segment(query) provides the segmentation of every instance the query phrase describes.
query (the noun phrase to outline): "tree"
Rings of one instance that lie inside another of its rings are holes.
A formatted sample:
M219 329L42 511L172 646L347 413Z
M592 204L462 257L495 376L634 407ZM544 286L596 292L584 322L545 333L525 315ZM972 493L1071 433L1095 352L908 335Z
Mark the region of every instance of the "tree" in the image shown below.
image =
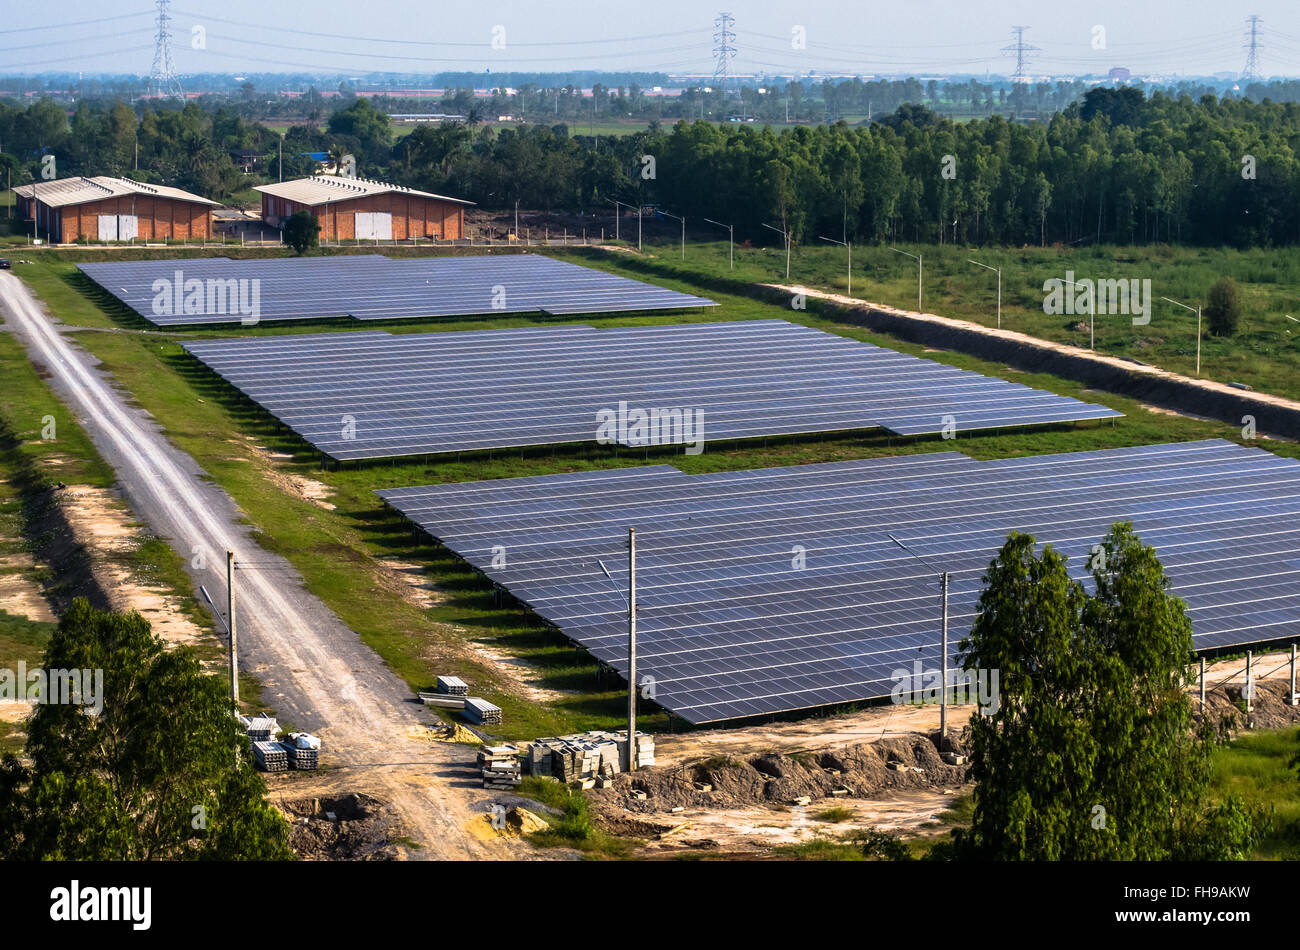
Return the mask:
M240 748L248 744L238 729L224 679L204 673L191 648L168 650L138 613L121 614L97 610L78 598L62 618L46 650L44 669L103 671L97 714L75 704L39 704L29 721L27 748L32 764L26 768L11 754L0 763L0 858L15 860L65 860L290 859L285 819L265 801L265 786Z
M318 247L321 227L314 215L305 210L298 210L286 220L284 228L284 241L300 256L310 249Z
M1142 544L1128 523L1114 525L1090 558L1094 594L1067 574L1066 559L1049 546L1036 556L1033 537L1013 532L988 569L975 623L961 645L964 669L998 670L1000 688L996 712L972 720L971 776L976 782L972 827L957 836L956 854L969 857L1022 860L1154 860L1243 857L1253 843L1253 822L1238 801L1211 808L1205 801L1214 731L1207 723L1194 731L1185 687L1191 682L1192 629L1182 602L1167 592L1167 582L1154 550Z
M1236 331L1242 311L1242 303L1240 290L1233 278L1224 275L1212 286L1204 312L1211 334L1224 337L1230 336Z

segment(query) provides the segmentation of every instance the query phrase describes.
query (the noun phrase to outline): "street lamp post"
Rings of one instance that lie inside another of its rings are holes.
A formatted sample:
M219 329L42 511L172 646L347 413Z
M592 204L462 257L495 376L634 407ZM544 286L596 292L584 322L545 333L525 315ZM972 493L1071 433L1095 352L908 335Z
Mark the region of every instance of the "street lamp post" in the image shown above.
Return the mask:
M774 227L770 225L765 224L761 225L782 235L785 241L786 251L786 268L785 277L788 282L790 275L790 238L789 231L784 229Z
M1096 301L1096 288L1092 285L1087 285L1089 294L1090 338L1090 350L1095 351L1095 323ZM1063 283L1067 283L1076 286L1085 286L1078 282L1067 280L1062 278Z
M851 243L820 236L819 235L819 239L837 245L846 247L848 256L847 283L847 295L852 296L851 275L851 251L852 253Z
M941 581L942 601L941 666L941 695L940 699L941 725L941 738L947 738L947 723L948 665L948 598L950 579L950 572L941 569L938 573ZM887 534L890 540L906 553L933 571L933 566L910 549L891 534Z
M917 260L918 264L918 312L923 312L922 296L923 282L923 259L921 255L916 255L891 247L890 250L910 258Z
M1197 316L1197 339L1195 369L1196 375L1200 376L1201 349L1202 311L1200 305L1194 308L1166 297L1162 297L1161 299L1191 312L1195 312Z
M726 228L729 232L729 265L731 270L734 270L734 225L722 223L705 218L703 220L721 227Z
M668 217L678 219L681 223L681 255L683 262L685 258L685 217L671 214L660 209L660 213Z
M997 327L1000 328L1002 285L1002 272L1000 267L993 267L968 258L968 262L989 270L995 271L997 275Z

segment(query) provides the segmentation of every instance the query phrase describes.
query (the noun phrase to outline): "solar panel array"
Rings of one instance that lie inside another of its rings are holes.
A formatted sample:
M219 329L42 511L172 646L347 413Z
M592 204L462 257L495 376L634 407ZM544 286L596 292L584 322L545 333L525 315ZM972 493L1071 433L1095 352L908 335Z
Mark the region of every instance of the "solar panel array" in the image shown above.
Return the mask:
M622 445L664 444L881 427L909 435L1117 417L1113 410L779 320L596 329L586 326L390 335L380 331L234 339L185 343L187 350L332 459L355 459L592 441L603 435ZM682 409L682 425L662 421L642 432L629 414L637 409ZM618 413L621 402L626 410L607 432L598 434L598 412ZM694 429L684 423L689 409Z
M378 255L242 260L223 258L89 263L78 266L84 274L145 319L159 326L241 323L241 313L207 293L210 282L257 280L259 321L308 320L349 316L362 320L543 312L555 315L676 309L717 306L713 301L536 254L508 254L494 256L393 259Z
M981 462L950 452L783 468L691 475L660 466L386 490L380 496L611 667L626 675L626 609L621 595L599 569L603 560L620 589L626 590L626 530L637 527L638 677L652 676L658 703L696 724L888 696L900 670L939 670L940 605L937 575L888 540L890 532L933 566L951 571L950 642L955 663L958 642L969 630L987 566L1011 530L1027 531L1069 557L1071 576L1085 580L1088 554L1115 521L1131 520L1144 543L1155 546L1176 594L1188 604L1197 650L1300 636L1300 462L1216 440Z

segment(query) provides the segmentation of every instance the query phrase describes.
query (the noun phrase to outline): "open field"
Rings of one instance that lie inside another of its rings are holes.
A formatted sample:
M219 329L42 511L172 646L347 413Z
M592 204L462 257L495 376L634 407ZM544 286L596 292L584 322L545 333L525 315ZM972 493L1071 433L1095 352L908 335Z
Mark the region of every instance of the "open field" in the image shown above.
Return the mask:
M429 688L438 673L457 672L505 710L504 737L517 738L618 725L623 713L621 684L608 677L601 681L592 660L517 607L495 602L492 589L449 552L413 536L409 523L384 509L372 493L375 488L669 462L693 473L952 449L954 444L937 439L899 439L871 433L825 440L784 438L709 446L704 455L688 457L665 450L628 454L594 446L499 451L433 461L401 460L321 472L314 453L184 355L176 341L190 335L139 330L143 321L103 309L83 293L85 286L66 254L58 251L17 269L63 321L86 330L74 334L166 429L174 443L191 454L261 528L260 542L291 560L315 592L415 689ZM937 353L804 313L706 289L723 307L708 316L732 319L779 317L1019 382L1111 406L1128 415L1116 425L1093 423L961 438L955 447L980 459L1212 437L1238 439L1236 427L1147 411L1134 401L1088 391L1076 383L1046 375L1022 373L954 353ZM434 323L414 321L387 328L396 332L533 325L538 320L517 318ZM699 315L602 318L601 326L669 323L700 319ZM315 326L257 327L240 333L271 334L357 328L348 321ZM646 715L645 726L658 733L670 728L663 712ZM610 256L594 264L638 277ZM1300 446L1269 443L1278 452L1300 457ZM682 279L657 281L676 289L695 290ZM230 336L230 328L198 331L195 336Z

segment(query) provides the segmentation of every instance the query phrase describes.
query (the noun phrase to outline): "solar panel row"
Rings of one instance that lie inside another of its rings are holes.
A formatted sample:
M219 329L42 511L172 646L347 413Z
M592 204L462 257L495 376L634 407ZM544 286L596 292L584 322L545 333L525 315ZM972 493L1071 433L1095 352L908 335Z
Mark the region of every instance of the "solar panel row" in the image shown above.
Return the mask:
M305 320L350 316L362 320L541 312L555 314L619 312L717 306L710 300L536 254L510 254L494 256L397 259L376 255L245 260L223 258L93 263L78 265L85 275L147 320L159 326L241 323L241 314L222 287L222 282L256 281L258 321ZM243 292L251 297L251 282Z
M690 476L663 466L387 490L380 496L617 671L626 673L625 603L596 564L603 559L620 587L626 586L626 528L635 525L638 535L638 674L653 677L657 701L693 723L723 720L885 696L917 660L928 670L938 670L940 618L937 577L889 540L890 532L938 569L950 570L950 657L973 620L983 572L1010 530L1027 531L1071 558L1071 575L1085 580L1089 550L1116 521L1131 520L1143 541L1155 547L1176 593L1188 606L1198 650L1300 636L1300 462L1218 440L980 462L953 452Z
M345 333L190 342L184 348L330 458L354 459L591 441L601 438L624 445L697 444L701 441L883 427L895 433L913 435L1117 417L1116 411L779 320L597 329L585 326L421 334ZM638 429L637 410L651 414Z

